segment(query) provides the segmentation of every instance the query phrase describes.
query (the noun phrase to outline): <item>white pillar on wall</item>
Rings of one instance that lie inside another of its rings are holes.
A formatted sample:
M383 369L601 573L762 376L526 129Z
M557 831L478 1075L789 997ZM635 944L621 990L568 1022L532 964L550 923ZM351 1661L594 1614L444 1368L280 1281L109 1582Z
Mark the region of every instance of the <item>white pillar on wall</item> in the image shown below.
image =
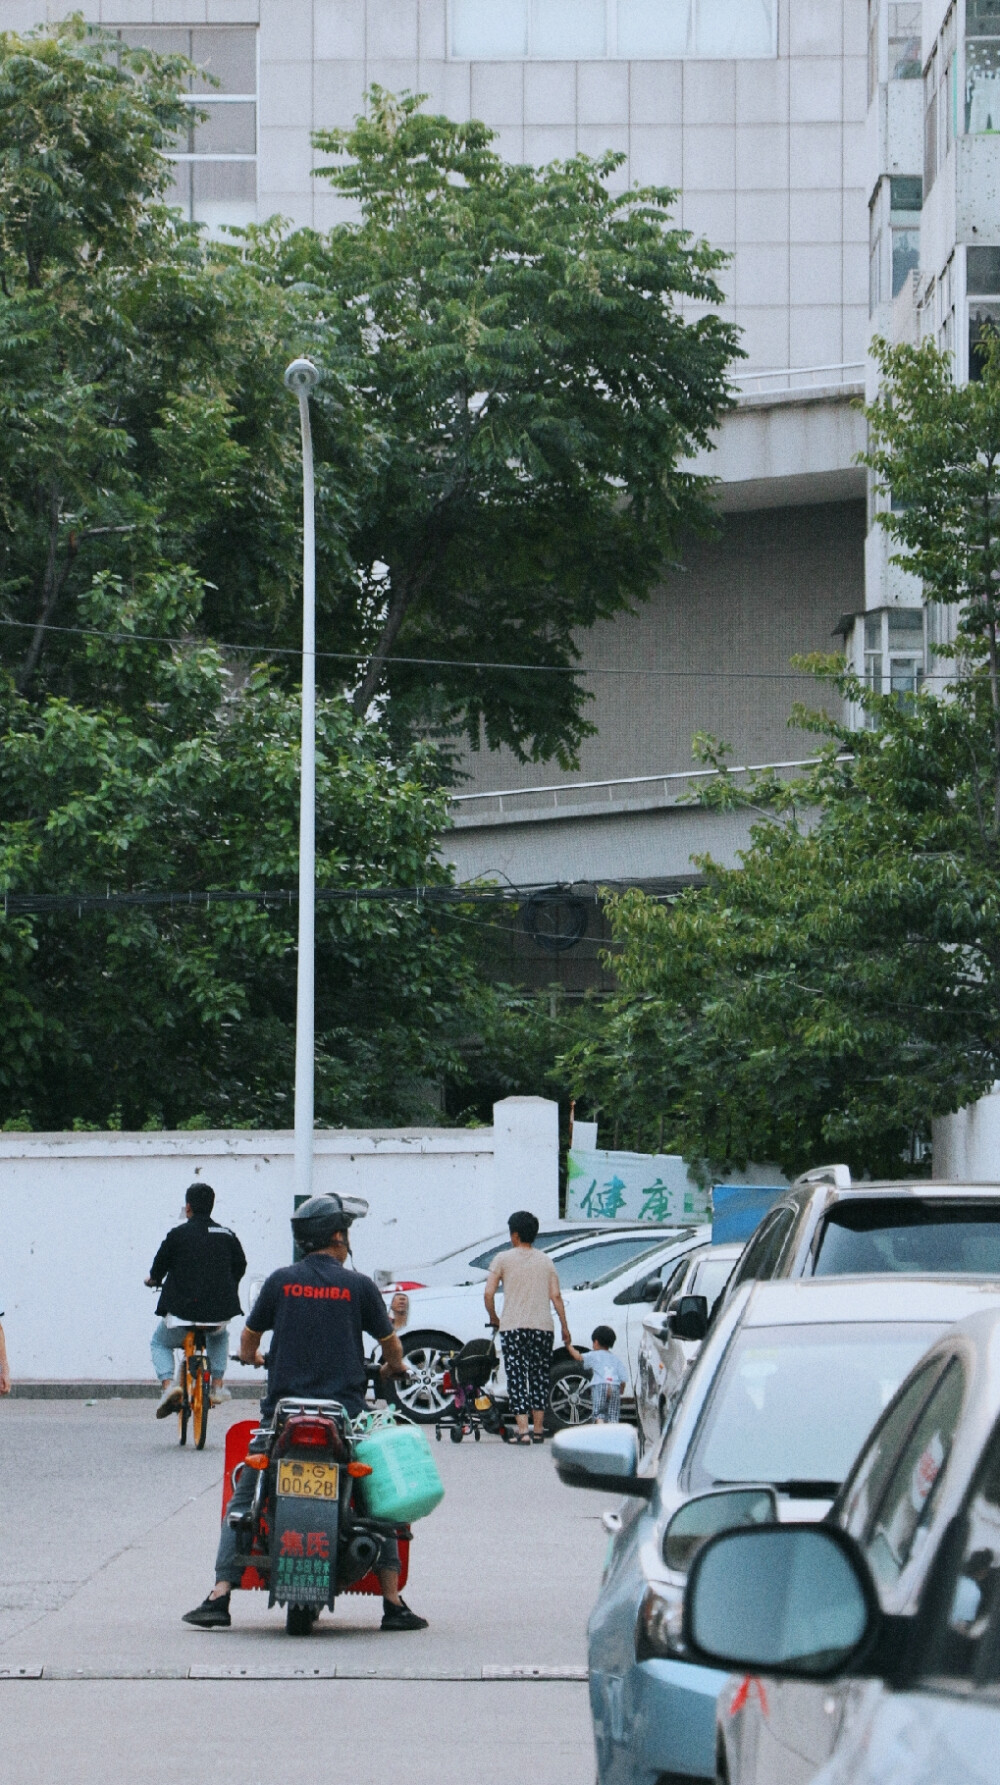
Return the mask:
M549 1226L559 1218L558 1170L559 1152L558 1105L554 1100L533 1096L504 1098L493 1106L496 1227L499 1231L506 1226L508 1217L515 1209L527 1209L536 1215L543 1226Z
M936 1119L933 1123L933 1178L943 1182L1000 1183L1000 1085L995 1085L990 1093L954 1114Z

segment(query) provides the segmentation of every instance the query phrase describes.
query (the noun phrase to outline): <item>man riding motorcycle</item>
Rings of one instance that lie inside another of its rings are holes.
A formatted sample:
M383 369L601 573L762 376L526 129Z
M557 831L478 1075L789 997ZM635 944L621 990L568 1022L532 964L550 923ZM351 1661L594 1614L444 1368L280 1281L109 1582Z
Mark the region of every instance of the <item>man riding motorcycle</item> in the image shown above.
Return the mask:
M366 1390L364 1332L381 1342L382 1372L387 1379L407 1373L401 1345L376 1285L370 1278L346 1268L350 1226L355 1217L335 1195L312 1197L298 1208L291 1222L294 1238L305 1256L299 1263L276 1270L265 1280L240 1339L241 1362L261 1365L260 1341L265 1330L272 1333L267 1363L268 1385L261 1407L262 1422L269 1419L282 1396L337 1400L352 1417L362 1411ZM236 1522L251 1508L255 1476L246 1469L237 1482L222 1528L216 1560L216 1585L206 1599L183 1617L186 1622L203 1629L230 1627L230 1592L243 1571ZM401 1631L426 1628L428 1622L407 1608L399 1593L399 1553L395 1538L386 1538L375 1565L383 1595L382 1630Z

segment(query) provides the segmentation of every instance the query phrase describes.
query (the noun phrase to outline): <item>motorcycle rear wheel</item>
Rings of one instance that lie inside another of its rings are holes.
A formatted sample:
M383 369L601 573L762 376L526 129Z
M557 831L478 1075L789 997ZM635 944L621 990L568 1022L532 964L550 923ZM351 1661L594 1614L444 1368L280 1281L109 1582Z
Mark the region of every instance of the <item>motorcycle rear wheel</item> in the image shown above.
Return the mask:
M290 1604L286 1607L286 1631L288 1635L301 1637L310 1635L318 1614L317 1608L308 1605Z

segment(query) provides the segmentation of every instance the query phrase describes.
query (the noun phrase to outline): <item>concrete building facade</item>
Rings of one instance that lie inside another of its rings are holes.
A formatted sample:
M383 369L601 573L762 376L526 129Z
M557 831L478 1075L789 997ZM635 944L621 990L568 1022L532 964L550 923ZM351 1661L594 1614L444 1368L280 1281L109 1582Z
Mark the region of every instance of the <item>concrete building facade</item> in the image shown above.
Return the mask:
M809 737L786 728L792 702L819 694L790 664L793 654L838 648L837 625L865 608L865 479L855 462L864 432L854 401L862 394L869 321L870 18L864 0L80 0L84 16L131 41L184 52L219 82L192 81L191 100L206 111L176 145L175 201L210 228L278 215L323 229L346 217L344 203L317 174L313 131L352 122L370 85L426 93L429 107L490 124L502 155L536 164L582 152L621 151L618 184L658 182L678 189L677 221L732 256L721 281L747 355L735 373L740 401L699 466L719 479L720 534L714 543L696 544L641 611L580 637L581 662L597 729L569 774L548 763L519 764L504 753L471 753L449 848L461 877L499 865L517 882L685 878L707 835L685 804L695 731L723 738L738 764L795 760L809 751ZM0 25L22 29L70 9L65 0L0 0ZM706 826L724 860L746 839L739 825Z

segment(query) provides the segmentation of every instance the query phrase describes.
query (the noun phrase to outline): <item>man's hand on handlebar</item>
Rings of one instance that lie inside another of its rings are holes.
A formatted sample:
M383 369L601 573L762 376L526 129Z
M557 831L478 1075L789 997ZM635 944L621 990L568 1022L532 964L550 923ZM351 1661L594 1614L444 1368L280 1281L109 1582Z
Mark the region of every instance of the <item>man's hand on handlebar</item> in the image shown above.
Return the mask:
M379 1367L379 1377L385 1381L405 1379L410 1373L410 1367L404 1358L401 1363L397 1364L383 1360Z
M384 1381L405 1378L409 1373L409 1367L404 1359L401 1342L396 1334L392 1333L380 1341L382 1352L380 1374Z

